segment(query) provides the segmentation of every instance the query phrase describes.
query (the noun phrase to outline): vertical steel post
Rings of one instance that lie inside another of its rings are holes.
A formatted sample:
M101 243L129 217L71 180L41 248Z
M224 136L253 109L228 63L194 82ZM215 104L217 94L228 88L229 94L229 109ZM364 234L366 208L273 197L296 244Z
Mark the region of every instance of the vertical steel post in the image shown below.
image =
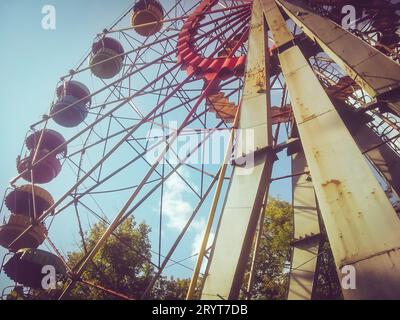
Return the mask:
M305 156L299 140L296 148L288 148L288 153L291 157L293 178L292 179L292 202L294 218L294 240L292 244L293 248L288 297L289 300L310 300L312 296L313 286L320 240L320 230L318 217L317 204L315 194L314 187L309 175L305 174L301 175L294 175L300 172L308 172L308 168Z
M342 291L346 299L400 299L400 221L392 206L353 139L301 51L292 41L288 40L284 45L278 46L279 59L290 95L294 114L307 161L309 166L320 208L337 267L340 275L343 267L350 265L354 267L349 275L355 279L356 286ZM264 0L264 12L269 26L275 33L280 34L279 29L274 29L278 21L281 26L286 25L280 11L269 9L276 6L275 0Z
M252 244L264 197L267 191L275 155L271 152L272 146L272 134L270 108L268 61L269 57L267 47L266 25L259 0L253 2L251 23L249 37L249 45L243 94L239 117L239 128L235 148L237 158L226 201L223 210L213 249L210 258L201 298L206 299L237 299L239 295ZM246 167L239 165L240 158L248 159L255 158L252 162L247 161Z

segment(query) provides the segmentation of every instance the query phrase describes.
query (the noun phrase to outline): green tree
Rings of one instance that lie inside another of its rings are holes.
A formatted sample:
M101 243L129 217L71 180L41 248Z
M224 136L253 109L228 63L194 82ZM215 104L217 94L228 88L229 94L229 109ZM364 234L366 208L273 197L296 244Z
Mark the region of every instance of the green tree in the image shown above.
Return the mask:
M250 299L259 299L276 300L285 299L288 282L288 278L285 274L288 270L291 252L290 247L290 243L292 239L293 228L292 209L290 204L286 202L271 198L268 202L265 212L265 216L263 230L257 258L255 263L253 284L251 292L247 294ZM246 273L243 290L246 291L249 274L248 272ZM248 269L250 271L250 264Z
M152 279L155 273L154 267L151 263L151 246L148 235L151 229L145 224L138 224L131 218L125 220L108 240L82 274L82 279L88 282L93 283L135 299L140 298L142 294ZM162 300L169 299L184 299L189 281L185 280L162 277L156 283L149 298ZM77 283L70 294L70 299L119 299L114 295L98 289L84 283ZM98 241L105 230L106 226L102 223L98 223L92 227L91 231L86 237L86 247L91 248ZM68 254L68 262L72 265L77 265L83 259L86 250L82 247L78 251Z
M168 279L162 276L155 284L152 291L152 298L158 300L184 300L186 297L190 282L190 279L175 279L172 277Z
M145 224L137 224L132 217L124 221L102 247L92 261L86 266L81 278L88 283L76 282L66 299L84 300L119 299L123 298L109 292L111 291L135 299L139 299L155 274L155 269L151 262L151 245L149 239L150 228ZM160 277L154 286L149 299L168 300L184 299L189 285L189 279L179 279ZM85 237L85 246L81 246L78 250L68 253L67 262L71 267L78 266L82 261L88 249L92 248L104 232L107 226L101 222L94 225ZM57 299L64 288L49 291L37 290L27 290L18 285L6 298L12 300L20 299L27 300L50 299ZM108 292L97 287L107 288Z
M150 262L151 256L150 250L151 246L148 237L151 228L144 224L137 225L133 219L129 218L124 221L115 232L115 236L111 236L101 248L98 253L91 262L86 267L82 275L82 279L133 298L139 297L148 284L152 276L154 271ZM70 298L75 299L115 299L116 297L83 283L77 283L71 291ZM102 223L97 223L92 228L89 233L85 238L86 248L92 248L104 232L107 227ZM83 246L79 250L68 254L68 261L69 265L74 266L79 264L85 254L85 249Z

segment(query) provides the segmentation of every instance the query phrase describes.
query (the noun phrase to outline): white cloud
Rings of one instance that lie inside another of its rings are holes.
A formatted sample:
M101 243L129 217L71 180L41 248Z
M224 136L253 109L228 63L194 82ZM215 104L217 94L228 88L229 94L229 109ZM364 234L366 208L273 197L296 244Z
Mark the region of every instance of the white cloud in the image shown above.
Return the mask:
M163 204L163 214L166 219L167 227L176 230L181 231L187 222L194 209L193 205L189 202L189 196L193 193L178 174L174 173L165 181ZM207 221L203 218L193 221L190 228L194 233L191 247L192 255L197 254L198 253L203 239L206 222ZM195 185L190 180L189 174L184 170L180 169L179 173L191 186L195 188ZM214 239L214 233L211 231L209 238L207 248L211 245ZM206 259L203 260L202 273L206 263ZM192 259L196 260L197 256Z
M193 255L198 253L200 249L201 244L203 240L204 234L204 232L197 232L195 236L192 245L192 253ZM213 232L210 232L209 238L207 244L207 250L212 244L214 239L214 235L215 236Z
M163 213L167 220L167 227L175 229L182 230L188 219L190 215L193 211L193 207L189 201L185 200L185 195L189 194L193 191L188 190L187 186L180 176L176 173L173 173L167 180L165 184L164 196L163 201ZM182 169L179 173L186 178L185 172Z
M205 223L203 219L202 222L203 226L200 230L200 223L198 227L200 231L195 235L192 245L192 255L193 255L198 254L203 240L204 235ZM215 234L211 231L207 242L207 249L211 246L214 240ZM202 264L200 271L200 272L204 274L207 263L207 259L203 259ZM197 255L194 258L194 260L197 260Z

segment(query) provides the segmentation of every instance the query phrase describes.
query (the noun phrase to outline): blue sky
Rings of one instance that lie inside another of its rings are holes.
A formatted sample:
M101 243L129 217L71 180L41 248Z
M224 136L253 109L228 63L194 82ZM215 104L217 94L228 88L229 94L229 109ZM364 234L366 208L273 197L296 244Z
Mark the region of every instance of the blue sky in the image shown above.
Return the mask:
M15 158L20 152L26 132L31 124L39 120L47 110L53 97L55 87L61 75L66 74L87 53L96 34L112 23L118 16L132 4L132 0L118 0L114 1L104 0L54 0L50 1L28 0L1 0L0 5L0 33L2 41L0 56L1 71L0 76L0 149L2 153L0 171L0 195L4 193L10 179L16 175ZM50 235L64 246L65 251L73 249L76 239L70 235L67 226L73 224L71 216L67 213L56 218L55 229ZM49 4L56 8L56 31L46 31L41 27L42 7ZM191 201L185 190L175 190L173 180L169 185L171 191L170 206L191 206ZM289 184L285 181L278 181L273 184L270 190L271 195L286 200L290 200ZM44 186L56 196L66 190L69 181L67 177ZM110 218L114 215L130 193L124 193L112 198ZM287 161L279 161L274 171L274 177L289 174L290 168ZM191 239L187 239L186 249L181 252L180 258L184 258L191 249L191 245L197 235L193 233ZM177 233L177 229L172 227L169 233L165 233L166 249ZM191 274L187 270L175 269L173 273L186 278ZM0 289L7 283L4 277L0 277ZM155 209L149 206L145 208L149 211ZM144 219L147 213L138 215ZM193 259L187 264L194 264ZM173 224L172 215L169 222ZM188 178L196 181L195 177ZM1 256L4 250L0 249Z
M31 124L40 119L41 115L45 113L53 97L54 88L60 77L75 65L87 51L95 35L103 29L125 10L132 1L126 0L111 1L101 0L70 1L60 0L49 1L29 0L6 0L0 2L0 32L3 43L0 55L1 70L0 77L1 88L0 101L1 136L0 145L3 155L9 154L1 158L0 177L1 191L15 172L15 157L19 152L26 132ZM41 10L45 4L53 4L57 11L57 29L53 31L46 31L42 29L41 24L42 17Z

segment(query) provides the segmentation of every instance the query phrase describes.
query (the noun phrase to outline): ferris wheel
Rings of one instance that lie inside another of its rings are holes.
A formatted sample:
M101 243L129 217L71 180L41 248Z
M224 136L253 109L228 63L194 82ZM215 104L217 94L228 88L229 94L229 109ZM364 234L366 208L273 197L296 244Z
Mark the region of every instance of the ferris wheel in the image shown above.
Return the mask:
M244 97L249 94L248 83L258 88L256 94L266 95L261 78L251 72L256 54L249 51L256 38L252 32L259 17L251 0L230 0L172 1L138 0L111 25L98 34L89 47L89 53L55 85L54 98L42 120L32 124L23 143L23 149L16 162L17 175L13 178L5 195L0 230L0 245L10 250L3 260L2 269L9 278L25 287L41 288L42 266L53 265L59 278L67 284L61 298L78 282L86 266L110 237L116 237L115 230L130 216L151 226L151 263L157 271L141 298L147 298L158 278L172 267L178 272L194 272L189 299L197 287L205 256L218 255L212 235L223 229L220 218L234 186L235 169L247 155L234 153L244 147L238 141L240 122L257 123L256 117L241 111ZM289 146L282 142L298 136L288 89L279 59L283 49L272 36L264 38L268 71L270 146L277 153L287 149L289 156L300 153L299 139ZM336 62L325 54L319 45L299 28L296 23L289 23L289 29L328 95L340 105L350 105L357 108L366 103L369 93L353 78L345 75ZM384 24L388 17L377 18L376 12L370 9L370 24L364 22L356 37L365 43L378 47L381 53L398 64L398 39L393 29ZM398 114L377 106L368 110L374 119L368 125L378 144L384 139L396 155L400 154L397 134ZM64 253L72 239L87 250L83 260L75 267L66 262ZM84 236L96 222L103 222L107 227L100 240L88 249ZM303 1L325 16L335 19L338 10L328 1ZM299 172L292 172L287 185L310 182L308 168L297 163ZM383 174L385 182L397 188L398 184ZM371 156L370 160L377 173L381 169ZM195 238L202 240L202 245L194 248ZM269 184L284 177L269 178ZM247 189L242 189L242 198L247 197ZM284 18L295 20L287 11ZM190 259L194 253L197 258L196 264ZM256 148L254 155L266 150ZM259 202L264 203L265 189ZM260 186L252 180L252 188ZM97 289L106 290L106 283Z
M118 203L107 206L116 195L121 202L130 193L136 193L122 211L117 224L144 207L143 212L136 218L148 220L154 229L153 244L153 263L162 271L171 260L184 269L190 268L172 258L175 248L170 249L162 244L163 235L170 231L168 224L178 224L183 219L188 219L187 223L172 226L175 236L182 236L207 202L217 177L219 158L208 164L197 161L206 158L206 143L214 133L226 135L234 119L240 98L246 51L245 45L251 8L249 1L204 1L200 4L186 1L168 2L162 5L157 1L138 1L115 22L94 39L89 54L57 84L51 108L41 121L33 124L26 137L23 150L17 161L18 174L5 198L5 207L8 211L1 229L1 245L9 248L13 255L4 265L4 272L13 280L25 286L40 287L40 282L33 272L27 281L24 269L16 268L18 264L35 269L40 276L39 266L46 262L57 265L57 273L64 275L71 271L66 265L52 232L57 226L57 219L65 214L77 219L66 227L71 236L80 239L97 220L111 224L114 214L104 212L117 209ZM186 203L190 208L182 213L184 217L177 217L164 208L163 203L170 207L176 202L170 188L184 188ZM184 137L195 137L184 151L178 151L174 140ZM45 242L50 243L50 251L36 249ZM164 162L154 157L157 152L161 155L165 148ZM57 198L49 186L57 185ZM180 247L178 239L173 247ZM181 186L171 185L171 180Z

